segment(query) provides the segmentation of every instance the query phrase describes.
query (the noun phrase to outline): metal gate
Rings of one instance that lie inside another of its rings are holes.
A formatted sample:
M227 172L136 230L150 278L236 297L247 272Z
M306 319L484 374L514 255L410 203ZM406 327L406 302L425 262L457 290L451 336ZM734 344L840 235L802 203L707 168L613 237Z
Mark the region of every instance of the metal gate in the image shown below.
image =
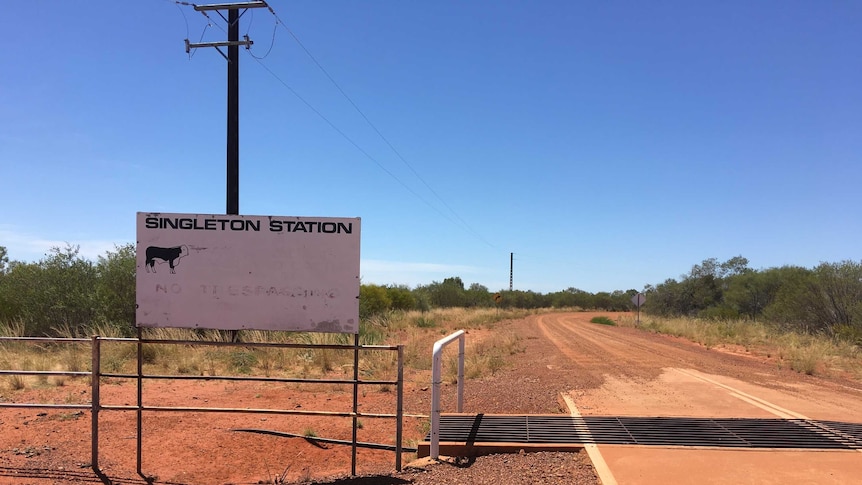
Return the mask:
M148 478L143 469L142 442L143 431L142 417L144 412L182 412L309 415L352 418L352 440L348 442L319 438L318 440L351 445L351 475L356 475L357 447L389 450L395 452L395 469L401 471L402 452L415 450L402 447L403 421L403 345L359 345L359 334L355 335L353 345L331 344L326 345L290 343L232 342L143 339L138 328L138 338L108 338L97 336L80 338L0 337L0 344L7 342L17 342L22 344L89 345L91 353L91 371L39 371L15 369L0 369L0 375L91 377L91 403L85 404L14 403L0 402L0 408L38 408L91 410L91 467L98 476L105 478L99 466L99 416L102 411L136 411L136 472L144 478ZM143 374L143 344L168 345L296 349L301 348L319 350L331 349L353 352L353 379L322 379L249 376L200 376ZM352 412L336 412L305 410L151 406L143 406L143 384L144 380L210 380L351 385L353 389ZM397 351L397 380L365 380L359 378L359 355L361 351ZM394 385L396 389L396 409L394 414L368 413L359 413L358 408L359 387L366 385ZM102 344L109 342L131 343L136 345L136 373L129 374L101 372ZM395 445L357 442L358 421L359 417L394 419L396 423ZM137 405L105 405L101 404L100 389L102 378L115 378L134 379L137 384ZM288 434L265 430L237 430L260 432L284 436Z

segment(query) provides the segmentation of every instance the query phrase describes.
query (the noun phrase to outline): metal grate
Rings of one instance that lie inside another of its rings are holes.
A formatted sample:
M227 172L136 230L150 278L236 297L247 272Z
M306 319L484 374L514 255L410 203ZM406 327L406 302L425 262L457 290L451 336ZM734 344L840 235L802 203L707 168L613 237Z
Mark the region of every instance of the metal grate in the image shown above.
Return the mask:
M862 424L792 419L635 417L611 417L595 416L579 417L546 415L508 416L478 414L480 415L443 415L441 421L440 442L493 443L571 444L620 444L658 446L690 446L744 448L777 448L851 450L862 449Z

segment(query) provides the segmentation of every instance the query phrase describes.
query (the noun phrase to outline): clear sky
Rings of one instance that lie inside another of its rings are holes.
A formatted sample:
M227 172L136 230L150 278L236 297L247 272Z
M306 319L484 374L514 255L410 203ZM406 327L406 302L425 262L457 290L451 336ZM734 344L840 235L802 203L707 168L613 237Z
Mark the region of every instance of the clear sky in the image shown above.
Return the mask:
M241 51L240 213L250 215L362 217L362 282L416 286L456 275L494 290L508 288L509 252L515 252L514 288L547 292L576 287L592 292L635 289L681 275L706 258L748 257L753 268L859 259L862 227L862 1L605 2L531 1L271 0L282 25L264 8L243 15L240 30L255 42L250 51ZM225 208L226 61L213 49L198 49L190 60L182 40L225 41L224 22L167 0L63 2L37 0L4 4L4 46L0 53L0 239L13 260L38 260L51 245L80 244L84 255L94 257L118 243L134 242L136 211L223 213ZM335 80L361 112L346 99L325 73Z

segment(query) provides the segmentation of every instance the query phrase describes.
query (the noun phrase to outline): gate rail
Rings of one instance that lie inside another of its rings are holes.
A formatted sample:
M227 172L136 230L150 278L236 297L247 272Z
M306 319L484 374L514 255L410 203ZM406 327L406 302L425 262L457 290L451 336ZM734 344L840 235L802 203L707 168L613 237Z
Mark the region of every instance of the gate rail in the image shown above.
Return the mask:
M395 466L398 471L402 469L403 407L403 345L360 345L358 333L354 337L354 344L326 344L322 345L291 343L231 342L143 339L138 328L138 338L117 338L96 336L85 338L0 337L0 344L7 342L75 344L89 344L91 348L91 371L37 371L0 369L0 375L17 375L91 377L91 400L89 404L14 403L0 402L0 408L78 409L91 411L91 466L96 475L103 476L99 466L99 412L104 411L136 411L137 427L137 473L147 479L142 469L142 412L210 412L256 414L301 415L318 415L336 417L352 417L352 440L343 442L352 446L351 474L356 475L357 447L370 447L378 444L357 442L358 418L394 418L396 422L395 446L381 445L395 452ZM353 379L321 379L244 376L200 376L143 374L143 344L160 344L229 347L290 348L350 350L354 352ZM311 383L353 386L353 412L336 412L304 410L194 407L143 406L143 379L164 380L204 380L299 383ZM367 351L397 351L397 380L360 380L358 366L360 350ZM137 345L137 372L133 374L101 372L101 346L102 342L118 342L133 343ZM396 385L396 410L395 414L377 413L359 413L358 408L358 389L359 385ZM102 377L133 379L137 381L137 405L105 405L101 404L100 383Z

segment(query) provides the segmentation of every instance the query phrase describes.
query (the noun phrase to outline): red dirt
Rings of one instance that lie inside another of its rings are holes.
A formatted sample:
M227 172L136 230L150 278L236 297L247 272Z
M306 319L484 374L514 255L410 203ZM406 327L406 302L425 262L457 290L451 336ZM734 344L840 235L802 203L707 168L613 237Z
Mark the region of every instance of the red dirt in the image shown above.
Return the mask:
M175 412L145 412L143 417L142 470L146 475L157 477L159 483L272 483L287 470L286 477L292 480L350 472L351 450L349 446L315 443L303 438L286 438L231 431L237 428L256 428L345 440L351 440L351 418L249 414ZM47 483L43 478L63 476L63 483L92 483L89 411L38 409L1 409L0 414L0 483ZM306 390L285 384L166 381L144 384L144 405L227 408L288 409L346 412L352 407L352 391ZM99 464L105 474L120 483L138 483L142 478L136 474L136 412L104 410L100 414ZM63 387L22 392L14 397L16 402L82 402L89 399L88 385L77 382ZM362 441L394 444L395 423L393 419L362 418L357 438ZM359 449L358 473L391 472L394 468L395 453L391 452ZM395 413L395 394L377 390L359 396L360 412ZM133 382L102 386L102 402L107 405L133 405L136 401L136 387ZM406 419L405 440L421 438L419 419Z
M601 415L766 417L789 410L817 419L862 422L858 404L862 385L841 375L807 376L793 372L766 359L713 350L679 339L631 329L590 324L591 313L541 315L499 324L494 330L516 331L525 352L510 356L510 366L491 375L467 381L464 412L556 414L560 392L569 394L583 414ZM283 438L230 431L236 428L258 428L347 440L352 436L350 418L242 414L144 412L143 471L162 484L252 484L293 482L347 475L350 471L351 447L314 443L302 438ZM854 460L860 453L763 453L653 448L601 448L619 483L695 483L708 472L713 483L740 483L741 475L718 475L719 471L732 472L728 459L740 465L748 481L778 476L782 483L809 483L810 474L827 466L831 484L862 472ZM90 468L90 411L0 408L0 484L103 483ZM480 458L467 466L435 466L425 471L394 474L394 452L359 449L356 472L371 478L326 483L438 484L443 483L597 483L585 454ZM350 411L352 388L303 384L184 381L146 381L144 405ZM109 483L142 484L146 481L136 473L135 412L104 410L100 415L100 465ZM6 397L15 402L83 403L90 400L87 382L70 380L66 386L17 391ZM430 411L429 371L408 370L405 379L405 413L426 414ZM394 413L396 393L365 385L360 392L360 412ZM394 419L363 418L358 440L394 444ZM133 381L102 384L103 403L132 406L137 400ZM405 420L404 443L422 438L423 419L409 418ZM443 393L443 411L454 411L454 389L449 384ZM484 332L469 332L468 345Z

